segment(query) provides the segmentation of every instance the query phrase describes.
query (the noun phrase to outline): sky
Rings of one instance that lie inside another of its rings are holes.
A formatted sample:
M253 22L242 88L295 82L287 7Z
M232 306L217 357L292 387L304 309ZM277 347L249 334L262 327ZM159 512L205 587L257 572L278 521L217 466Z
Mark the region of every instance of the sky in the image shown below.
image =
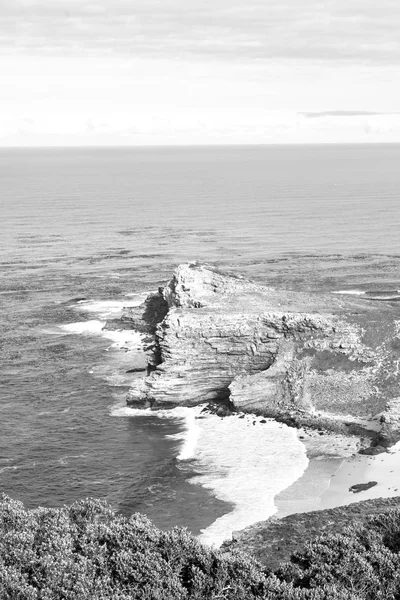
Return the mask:
M331 143L400 142L400 2L394 0L181 0L0 0L0 146L9 146L215 144Z

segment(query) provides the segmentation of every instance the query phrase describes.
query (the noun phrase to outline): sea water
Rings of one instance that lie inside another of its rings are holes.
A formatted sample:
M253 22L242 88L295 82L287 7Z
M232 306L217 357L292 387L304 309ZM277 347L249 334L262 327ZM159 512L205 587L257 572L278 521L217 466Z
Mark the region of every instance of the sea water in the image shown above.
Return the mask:
M137 306L149 292L166 282L179 262L197 259L277 287L368 294L387 302L397 298L399 288L400 147L395 145L367 146L240 147L228 148L44 149L0 150L1 263L0 302L1 352L0 385L0 491L24 502L27 507L58 506L89 496L104 498L125 515L143 511L161 528L184 525L208 543L219 543L232 532L275 512L274 496L292 484L308 466L304 450L293 430L268 420L263 424L259 418L221 418L185 408L156 413L126 408L125 397L130 384L139 375L127 372L141 364L142 336L135 331L104 331L106 320L117 318L124 306Z

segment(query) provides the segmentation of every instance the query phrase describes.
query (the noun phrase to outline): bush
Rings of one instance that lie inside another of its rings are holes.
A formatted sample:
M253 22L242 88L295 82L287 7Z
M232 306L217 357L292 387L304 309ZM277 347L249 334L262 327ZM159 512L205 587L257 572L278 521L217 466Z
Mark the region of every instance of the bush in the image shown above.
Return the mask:
M350 526L344 535L323 536L308 544L303 552L296 554L274 574L269 573L251 557L238 552L223 553L203 546L184 529L176 528L168 532L159 531L144 515L136 514L128 519L114 513L105 502L88 499L60 509L38 509L26 512L21 504L3 495L0 504L0 600L110 600L250 600L258 598L268 600L392 600L400 597L400 515L397 511L372 518L365 527Z

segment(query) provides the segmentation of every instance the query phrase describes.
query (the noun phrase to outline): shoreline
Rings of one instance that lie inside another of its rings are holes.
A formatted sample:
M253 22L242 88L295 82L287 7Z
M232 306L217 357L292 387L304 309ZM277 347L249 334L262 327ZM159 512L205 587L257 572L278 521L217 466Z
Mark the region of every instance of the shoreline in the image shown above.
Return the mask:
M277 511L273 516L277 518L283 518L290 515L340 507L366 500L371 500L379 498L391 498L400 496L400 443L396 444L386 452L375 456L363 455L357 453L361 442L356 438L345 438L335 435L329 435L320 436L326 440L319 441L317 434L307 433L307 439L302 440L305 444L309 461L309 465L301 477L290 486L276 496L274 500ZM359 484L366 484L370 482L377 482L374 486L369 489L354 493L348 489L352 486ZM299 437L305 437L300 429ZM326 444L328 436L330 444Z
M324 533L342 533L351 522L356 521L363 522L368 516L387 512L400 507L400 441L385 453L373 456L352 453L345 456L336 456L322 452L311 457L307 469L299 479L275 497L274 501L278 511L266 520L255 523L243 529L233 532L231 539L225 541L222 547L222 552L229 552L233 549L248 552L268 568L277 568L281 562L288 561L292 553L303 549L306 542ZM349 491L350 487L359 484L365 484L375 480L377 485L356 493ZM313 453L316 449L316 440L312 440Z
M203 473L192 481L212 490L216 498L233 504L233 509L203 531L200 537L216 545L235 528L247 527L258 518L269 518L339 506L364 499L397 494L398 488L391 486L389 453L373 457L359 454L360 447L369 446L390 446L399 436L397 425L400 415L396 399L384 405L371 382L371 373L384 375L394 359L371 324L371 316L374 306L357 299L338 299L326 294L315 296L287 291L283 294L236 277L228 276L214 268L194 262L178 266L167 286L148 296L144 303L127 310L122 317L134 329L154 336L147 376L134 381L128 392L127 405L139 409L158 405L167 408L196 406L200 396L209 403L229 401L214 412L217 418L227 416L232 408L238 417L229 419L231 434L223 439L226 422L219 424L217 435L203 432L193 417L186 419L187 437L177 459L196 459ZM271 421L280 428L289 426L302 449L289 455L278 439L266 450L260 446L262 435L255 435L254 448L241 438L243 425L250 427ZM371 467L378 462L384 469L374 491L354 493L349 490L350 485L368 484ZM387 338L387 328L396 333L391 311L378 322ZM303 451L302 475L294 471ZM203 435L209 436L205 447L201 448ZM388 385L386 376L381 383L385 391ZM237 418L250 421L240 423Z

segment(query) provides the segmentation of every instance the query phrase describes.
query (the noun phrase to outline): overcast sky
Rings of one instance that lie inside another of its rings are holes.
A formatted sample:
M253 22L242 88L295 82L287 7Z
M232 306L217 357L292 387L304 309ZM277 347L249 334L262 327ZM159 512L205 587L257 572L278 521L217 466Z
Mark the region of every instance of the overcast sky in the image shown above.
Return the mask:
M0 0L0 145L76 145L353 142L400 142L400 1L394 0L169 0Z

